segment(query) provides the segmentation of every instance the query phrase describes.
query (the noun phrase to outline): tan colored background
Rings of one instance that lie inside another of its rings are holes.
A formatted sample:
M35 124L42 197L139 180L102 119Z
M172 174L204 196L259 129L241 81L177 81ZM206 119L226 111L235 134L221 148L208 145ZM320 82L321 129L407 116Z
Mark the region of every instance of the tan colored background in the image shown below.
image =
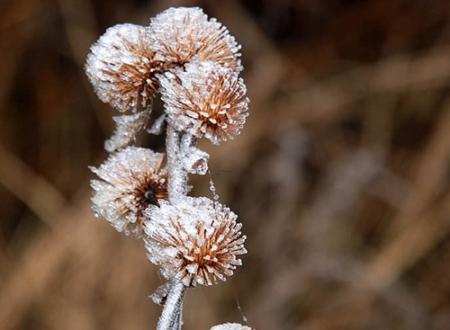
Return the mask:
M243 47L244 74L251 100L251 115L241 137L219 147L202 144L212 154L211 168L221 199L239 214L249 241L244 267L228 282L214 287L189 290L185 305L185 330L207 329L218 322L247 320L255 329L342 330L450 329L450 43L450 3L446 0L359 0L313 0L206 1L2 0L0 6L0 330L32 330L153 329L160 310L146 298L161 282L155 267L146 261L143 243L121 236L103 221L95 221L89 209L89 165L98 165L105 157L102 141L112 133L112 110L96 99L82 71L88 47L108 26L123 22L147 24L149 17L172 5L198 4L229 27ZM195 195L207 195L208 177L195 177ZM140 143L160 150L162 139L147 136Z

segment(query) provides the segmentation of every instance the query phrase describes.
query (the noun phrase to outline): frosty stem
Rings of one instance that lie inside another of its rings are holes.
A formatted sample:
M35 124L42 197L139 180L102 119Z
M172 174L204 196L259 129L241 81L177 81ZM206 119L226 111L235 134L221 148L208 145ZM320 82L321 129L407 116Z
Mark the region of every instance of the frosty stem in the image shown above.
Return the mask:
M172 204L182 197L186 195L187 191L187 174L182 164L180 157L180 133L175 130L169 123L167 126L166 146L167 154L169 178L168 184L169 200Z
M183 298L185 289L185 285L178 281L174 281L171 285L163 310L158 322L157 330L177 330L181 329L181 319Z
M168 188L170 204L175 202L187 194L187 174L180 159L180 146L181 138L180 133L168 124L167 127L166 140L167 164L169 175ZM183 299L185 288L184 284L177 280L172 280L165 304L157 326L157 330L177 330L181 329L182 321L182 311Z

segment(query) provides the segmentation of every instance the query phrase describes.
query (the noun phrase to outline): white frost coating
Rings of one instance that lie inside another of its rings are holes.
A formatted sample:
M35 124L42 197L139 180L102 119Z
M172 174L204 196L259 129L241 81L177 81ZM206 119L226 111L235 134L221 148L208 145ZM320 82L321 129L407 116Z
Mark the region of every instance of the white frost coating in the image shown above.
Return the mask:
M123 112L128 110L137 111L150 108L152 98L157 89L157 81L153 74L162 71L162 64L154 59L154 53L148 48L151 41L148 27L131 24L119 24L107 29L105 33L92 45L86 61L85 69L88 77L93 86L100 100Z
M164 126L165 122L166 116L164 113L163 115L159 116L154 122L152 126L148 129L147 130L148 133L154 135L160 135L163 131Z
M167 165L169 176L168 188L170 201L174 203L180 198L183 198L186 194L188 190L187 183L187 173L183 166L182 162L180 159L181 154L180 151L180 133L178 132L169 125L168 124L166 135L166 148L168 161Z
M218 144L239 134L248 116L248 108L249 100L246 95L247 91L244 83L237 73L225 67L213 62L204 62L198 63L194 62L185 65L185 69L179 69L159 75L160 89L169 123L176 129L187 133L199 138L204 136L214 144Z
M150 111L143 111L135 114L118 116L112 117L116 124L116 128L114 133L112 137L105 142L105 151L111 152L124 147L128 145L135 140L137 134L145 128L149 119Z
M208 170L208 166L209 154L195 147L196 142L194 138L190 135L187 134L183 136L180 147L181 156L181 160L184 168L188 173L201 175L205 175Z
M157 59L169 63L174 63L181 65L193 61L213 61L228 67L237 72L241 71L242 67L239 59L240 55L239 51L241 47L225 27L214 18L209 19L199 7L180 7L178 8L170 8L159 14L150 20L150 29L152 32L152 39L151 48L158 55Z
M154 293L150 295L150 297L155 304L160 305L164 305L170 290L171 284L170 282L166 282L158 287Z
M214 326L209 330L252 330L250 327L242 325L238 323L225 323L223 324Z
M146 215L149 220L145 222L145 240L148 257L152 263L160 266L162 275L167 278L180 280L185 286L212 285L219 279L225 281L227 276L231 276L234 269L242 264L238 256L247 252L243 245L246 238L241 232L242 225L236 221L238 216L225 206L204 197L195 198L185 197L176 204L172 205L166 202L161 203L160 208L150 208L146 210Z
M118 152L110 155L106 161L98 168L92 167L90 168L101 180L91 180L91 186L94 191L92 198L92 210L96 216L105 218L117 231L138 237L143 233L144 209L157 204L162 200L167 199L167 172L162 166L164 155L147 149L135 147L128 147Z

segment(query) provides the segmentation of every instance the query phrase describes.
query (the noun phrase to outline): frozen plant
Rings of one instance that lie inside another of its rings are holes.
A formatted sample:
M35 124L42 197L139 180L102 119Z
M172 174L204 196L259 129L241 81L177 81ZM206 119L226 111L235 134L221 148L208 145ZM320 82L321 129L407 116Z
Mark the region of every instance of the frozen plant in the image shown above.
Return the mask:
M249 101L245 84L239 76L242 69L238 44L225 27L213 18L208 18L200 8L182 8L169 8L150 20L149 26L122 24L109 28L92 46L86 60L86 73L100 99L123 114L113 117L116 127L113 136L105 142L105 148L110 154L104 163L91 169L99 178L91 181L93 191L92 208L96 216L104 218L118 231L144 240L149 261L156 265L167 282L159 287L152 296L154 302L164 307L156 329L181 329L183 298L187 288L202 285L208 286L227 279L242 262L240 256L247 252L244 246L245 239L235 213L219 202L214 188L214 200L204 197L189 197L188 174L205 175L208 171L209 154L197 147L197 141L204 137L214 144L219 144L239 134L246 120ZM145 131L152 134L166 134L166 153L158 153L146 148L135 146L137 134ZM164 114L150 123L152 100L159 92L164 105ZM237 324L227 323L211 329L243 330L251 328Z

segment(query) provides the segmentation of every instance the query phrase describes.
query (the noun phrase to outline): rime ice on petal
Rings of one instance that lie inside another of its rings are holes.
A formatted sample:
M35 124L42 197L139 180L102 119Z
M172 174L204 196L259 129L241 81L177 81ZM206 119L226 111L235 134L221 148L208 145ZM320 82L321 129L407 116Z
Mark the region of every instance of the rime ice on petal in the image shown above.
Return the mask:
M100 179L91 181L91 186L94 191L92 198L92 208L96 216L104 217L117 231L140 238L143 230L144 210L168 198L167 193L167 171L162 166L164 155L147 149L135 147L128 147L111 155L99 168L90 168Z
M230 35L227 29L214 18L208 19L201 9L197 7L180 7L178 8L170 8L151 19L150 26L152 33L153 42L151 43L153 51L159 55L158 59L167 63L171 63L180 66L192 61L213 61L228 67L237 72L241 71L242 67L239 59L240 55L239 51L241 47L237 43L234 37Z
M233 71L213 62L204 62L198 63L194 62L185 65L185 70L179 69L160 76L161 92L169 122L173 127L180 131L184 131L197 137L206 136L213 144L218 144L222 141L229 139L240 133L248 114L248 106L249 100L246 95L246 88L242 79Z
M150 115L149 111L143 111L138 113L130 115L115 116L113 119L116 124L116 129L112 137L105 142L105 148L108 152L112 152L128 145L135 139L136 135L146 127Z
M235 268L241 265L241 261L238 256L246 253L244 246L245 237L241 233L242 224L236 222L237 216L231 210L224 206L207 198L201 197L197 198L185 197L176 204L162 203L159 208L150 208L145 212L149 220L145 222L145 241L150 261L160 266L162 275L168 279L178 278L185 286L211 285L219 279L224 281L227 276L231 276Z
M227 323L223 324L214 326L209 330L252 330L250 327L242 325L238 323Z
M148 28L132 24L121 24L109 28L91 47L86 63L86 73L98 96L103 102L108 103L118 110L123 112L129 110L137 111L143 109L148 109L151 105L151 100L158 87L155 73L162 72L162 63L155 60L155 54L148 48L151 42Z

